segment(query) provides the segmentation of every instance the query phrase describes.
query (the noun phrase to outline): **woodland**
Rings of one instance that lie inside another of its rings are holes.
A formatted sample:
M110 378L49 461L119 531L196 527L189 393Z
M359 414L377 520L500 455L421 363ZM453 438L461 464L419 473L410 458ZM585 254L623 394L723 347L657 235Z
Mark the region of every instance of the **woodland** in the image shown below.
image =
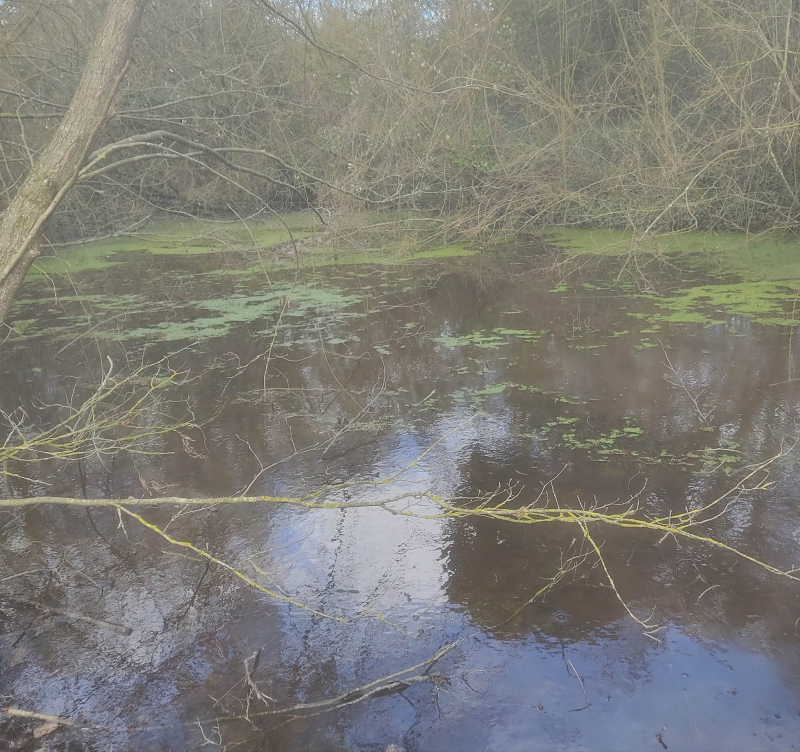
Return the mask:
M0 5L0 123L0 210L6 210L0 238L3 286L10 287L42 245L92 238L139 227L156 213L180 217L241 216L305 207L323 211L387 209L425 211L448 240L514 234L542 223L597 228L629 228L643 237L656 231L795 228L798 220L798 11L792 2L620 0L478 2L474 0L275 3L259 0L97 2L92 0L5 2Z

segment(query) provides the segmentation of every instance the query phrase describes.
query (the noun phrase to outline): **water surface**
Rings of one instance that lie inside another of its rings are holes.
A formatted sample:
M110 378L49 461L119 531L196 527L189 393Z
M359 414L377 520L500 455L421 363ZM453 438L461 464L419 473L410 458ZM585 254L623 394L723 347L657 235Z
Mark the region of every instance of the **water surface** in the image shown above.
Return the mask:
M0 512L1 692L7 705L72 720L85 729L61 727L42 738L52 749L198 749L208 740L226 749L335 750L528 750L791 749L800 744L799 585L711 546L599 525L593 531L621 596L636 616L659 625L650 635L629 616L592 559L542 599L527 603L583 544L574 524L524 525L481 519L408 519L378 509L306 510L290 506L240 504L198 509L141 509L142 517L238 569L254 581L343 623L277 600L112 509L38 506ZM549 503L593 505L641 494L642 514L663 516L707 503L735 484L754 465L790 446L798 435L800 358L793 346L793 281L772 277L754 291L732 273L716 278L687 259L651 265L645 280L618 276L620 262L611 260L570 275L542 272L542 247L524 246L506 254L382 264L327 261L300 269L268 269L248 256L121 251L69 277L31 277L2 346L0 409L25 408L28 428L48 426L61 406L92 391L110 357L118 370L161 359L192 377L149 413L153 422L190 407L202 428L166 436L151 454L29 466L4 481L4 498L53 495L128 499L165 494L198 498L240 493L290 496L328 489L327 499L348 503L419 491L464 497L513 485L519 507L546 493ZM772 465L769 488L740 496L706 531L719 540L786 571L798 562L798 462L790 452ZM338 695L426 660L454 640L460 643L428 671L433 678L321 714L254 715ZM39 749L31 733L41 722L5 719L0 730L9 749ZM244 661L261 650L254 680L274 701L268 707L247 691ZM38 611L26 601L128 627L129 635L73 616ZM429 500L412 507L421 514L437 511ZM676 388L670 362L688 388ZM347 485L396 477L391 483Z

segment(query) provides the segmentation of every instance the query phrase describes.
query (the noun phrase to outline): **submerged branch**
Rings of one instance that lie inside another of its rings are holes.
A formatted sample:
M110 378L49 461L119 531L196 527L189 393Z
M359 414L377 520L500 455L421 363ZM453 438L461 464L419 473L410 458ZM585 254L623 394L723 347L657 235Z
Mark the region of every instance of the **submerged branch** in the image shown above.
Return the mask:
M336 696L315 702L299 703L286 707L269 709L246 715L230 715L193 721L182 724L186 726L198 723L214 723L236 721L252 722L253 718L273 716L310 717L362 702L377 695L402 690L415 683L426 681L435 681L438 677L429 673L431 667L468 638L464 638L442 646L428 658L413 665L374 680L362 686L356 687ZM87 724L59 716L47 715L11 706L1 708L3 712L14 717L44 721L70 727L77 727L87 730L104 730L149 731L167 728L172 726L151 726L135 728L119 727Z
M350 620L344 617L335 616L312 608L295 599L269 589L259 584L231 565L215 557L203 549L189 542L175 539L158 526L146 520L140 515L116 503L115 508L121 513L125 513L135 519L147 528L159 535L171 544L186 548L198 554L209 561L224 568L253 588L265 594L289 604L300 608L316 616L344 623Z

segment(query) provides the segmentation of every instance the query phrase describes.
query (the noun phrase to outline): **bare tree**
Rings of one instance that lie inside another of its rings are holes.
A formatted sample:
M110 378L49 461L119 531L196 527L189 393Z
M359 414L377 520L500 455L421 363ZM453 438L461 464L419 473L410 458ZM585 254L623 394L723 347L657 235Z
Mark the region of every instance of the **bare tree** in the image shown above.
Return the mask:
M0 323L4 320L27 271L40 252L40 237L43 226L78 177L78 173L99 129L106 118L115 92L126 71L132 44L144 5L144 0L109 0L101 29L69 107L50 141L7 209L0 223Z

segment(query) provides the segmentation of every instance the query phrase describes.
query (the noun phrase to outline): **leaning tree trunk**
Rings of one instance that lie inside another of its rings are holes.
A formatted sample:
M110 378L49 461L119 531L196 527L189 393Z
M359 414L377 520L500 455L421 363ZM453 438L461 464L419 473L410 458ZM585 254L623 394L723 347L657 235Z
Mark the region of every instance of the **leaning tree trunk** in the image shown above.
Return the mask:
M107 115L114 94L127 66L131 47L146 0L108 0L101 29L71 103L55 133L7 209L0 223L0 325L4 320L30 266L40 252L40 233L45 222L74 183L95 136Z

